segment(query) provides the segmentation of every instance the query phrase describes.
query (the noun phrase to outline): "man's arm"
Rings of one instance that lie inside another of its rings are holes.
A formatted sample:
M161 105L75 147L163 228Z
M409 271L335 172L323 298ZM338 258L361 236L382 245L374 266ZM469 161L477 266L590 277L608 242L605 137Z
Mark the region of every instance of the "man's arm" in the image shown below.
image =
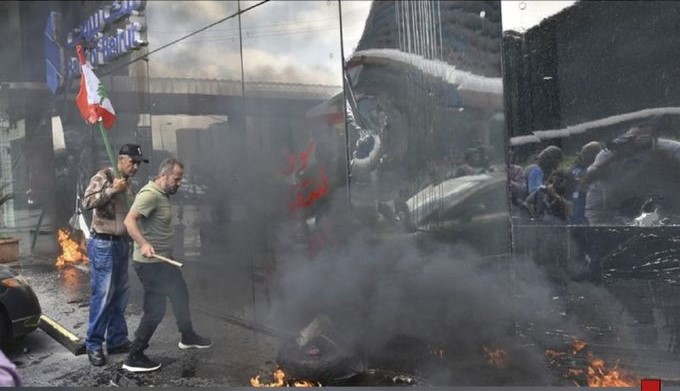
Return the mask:
M562 215L557 217L564 217L565 220L568 220L571 216L573 212L573 204L568 199L557 193L557 192L552 185L546 187L550 202L552 208L556 208L555 212L563 214Z
M526 198L523 204L527 211L530 217L532 218L536 217L535 207L536 199L540 195L538 191L534 191Z
M100 207L104 205L110 201L113 195L108 179L101 172L96 174L91 178L87 188L86 189L83 197L82 204L83 208L87 210Z
M602 177L608 168L608 167L615 159L618 154L605 148L596 157L595 161L587 168L585 174L581 178L578 185L578 190L582 192L587 192L589 185Z
M101 207L109 202L115 194L127 188L127 184L124 179L118 178L113 179L112 183L101 171L92 177L84 194L82 204L84 209L88 210Z
M155 252L153 247L146 239L142 234L139 228L137 219L144 217L141 213L133 209L131 209L124 220L124 224L126 228L128 233L132 238L136 242L140 245L140 249L143 256L148 258L152 256Z

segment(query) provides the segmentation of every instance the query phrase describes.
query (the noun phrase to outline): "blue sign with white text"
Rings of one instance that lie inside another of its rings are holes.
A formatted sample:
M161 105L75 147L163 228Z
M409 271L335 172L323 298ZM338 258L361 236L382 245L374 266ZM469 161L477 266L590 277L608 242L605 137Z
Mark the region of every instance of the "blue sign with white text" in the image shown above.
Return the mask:
M46 26L44 31L45 45L46 71L47 84L53 94L60 93L64 85L64 76L65 69L64 50L58 40L61 15L55 12L51 12L48 16Z
M75 53L75 46L80 43L86 47L87 59L94 68L111 62L115 59L147 44L146 37L146 24L143 12L147 2L143 0L118 0L100 8L86 19L79 25L63 37L59 28L61 18L58 13L52 12L48 17L45 30L45 50L47 69L47 83L54 94L62 91L65 79L70 79L80 75L80 65ZM124 27L120 28L114 28L113 23Z

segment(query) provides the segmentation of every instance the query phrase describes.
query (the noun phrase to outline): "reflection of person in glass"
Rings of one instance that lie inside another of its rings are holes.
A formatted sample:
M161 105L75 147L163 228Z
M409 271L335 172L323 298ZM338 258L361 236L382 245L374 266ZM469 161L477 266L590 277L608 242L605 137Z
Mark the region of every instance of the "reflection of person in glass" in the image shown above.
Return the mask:
M649 126L635 126L613 140L608 147L596 156L596 158L583 177L580 184L580 189L586 189L593 182L601 177L606 171L609 166L619 160L633 155L643 150L654 149L657 143L657 138L654 129Z
M563 223L567 221L572 213L572 204L568 197L575 187L575 182L572 173L566 169L557 169L551 174L546 183L535 190L527 197L526 206L530 216L533 219Z
M675 179L680 172L680 165L677 158L680 145L677 141L657 138L656 128L649 124L635 125L613 140L599 153L582 178L579 185L580 191L587 191L585 213L590 224L603 224L622 223L628 225L634 224L634 217L638 215L644 202L652 195L666 207L673 207L674 202L665 202L673 199L680 190L680 186Z
M562 160L562 150L556 146L548 146L539 153L536 163L528 167L527 172L527 192L530 194L544 184L544 179L549 177L553 171L557 168Z
M487 171L488 167L487 159L486 159L483 148L480 147L476 148L468 148L465 152L465 161L456 171L455 177L470 175L475 175L483 173Z
M516 163L515 154L514 150L508 150L508 159L509 163L507 168L508 172L508 178L511 202L513 206L522 206L528 194L527 191L527 180L524 168ZM513 209L515 212L517 209Z
M571 172L578 183L585 174L587 169L594 161L597 155L602 149L602 145L596 141L591 141L582 147L576 159L574 166L571 170ZM572 195L573 212L570 221L571 224L587 224L587 220L585 215L586 195L586 191L580 186Z

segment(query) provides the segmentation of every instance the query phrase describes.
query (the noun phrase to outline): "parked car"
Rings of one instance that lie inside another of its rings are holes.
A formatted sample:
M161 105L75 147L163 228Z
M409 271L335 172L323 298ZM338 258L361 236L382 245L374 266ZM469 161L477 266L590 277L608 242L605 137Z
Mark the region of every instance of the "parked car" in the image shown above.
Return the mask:
M474 246L483 255L498 255L507 253L508 241L509 214L507 212L507 197L506 193L507 179L505 170L498 169L492 172L476 175L470 175L449 179L435 185L429 185L406 201L411 226L417 233L430 235L445 242L464 243Z
M0 265L0 344L23 336L31 332L37 328L40 321L41 313L41 308L37 297L25 278L14 271L6 265Z

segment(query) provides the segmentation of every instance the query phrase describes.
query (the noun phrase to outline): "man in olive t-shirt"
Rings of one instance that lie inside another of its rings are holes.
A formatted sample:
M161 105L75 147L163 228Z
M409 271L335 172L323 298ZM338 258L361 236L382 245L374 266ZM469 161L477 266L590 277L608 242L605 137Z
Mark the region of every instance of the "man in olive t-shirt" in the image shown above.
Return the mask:
M172 212L169 196L177 192L183 176L183 164L175 158L167 158L160 165L157 178L150 182L139 191L124 222L128 232L135 242L133 257L133 267L141 282L144 290L143 307L143 315L135 334L135 338L128 356L122 368L132 372L147 372L159 369L161 364L150 359L143 353L148 346L149 341L165 314L166 300L170 300L181 337L178 345L180 349L201 348L208 348L212 346L212 341L195 333L192 325L189 308L189 295L182 273L178 268L154 258L155 253L170 258L174 231L172 221Z
M172 209L168 197L161 187L151 180L147 185L142 188L136 197L134 204L134 210L144 218L137 219L137 221L140 231L146 243L153 243L153 254L161 255L170 258L173 245L174 229L172 222ZM140 242L134 241L133 261L147 263L156 263L160 260L143 256Z

